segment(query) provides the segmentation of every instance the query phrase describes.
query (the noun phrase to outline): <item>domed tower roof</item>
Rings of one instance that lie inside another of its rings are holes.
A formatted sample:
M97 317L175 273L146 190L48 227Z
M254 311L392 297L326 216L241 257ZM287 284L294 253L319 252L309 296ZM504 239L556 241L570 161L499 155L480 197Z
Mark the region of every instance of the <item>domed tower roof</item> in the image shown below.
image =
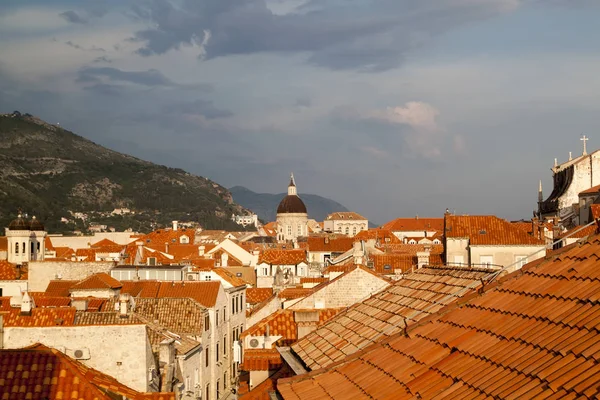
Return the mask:
M282 199L277 209L277 214L292 213L302 213L307 214L307 210L304 203L297 194L297 192L294 178L292 173L288 190L288 195Z
M34 215L30 223L30 230L35 231L44 231L44 226Z
M11 221L8 227L11 230L30 230L30 224L19 212L17 219Z

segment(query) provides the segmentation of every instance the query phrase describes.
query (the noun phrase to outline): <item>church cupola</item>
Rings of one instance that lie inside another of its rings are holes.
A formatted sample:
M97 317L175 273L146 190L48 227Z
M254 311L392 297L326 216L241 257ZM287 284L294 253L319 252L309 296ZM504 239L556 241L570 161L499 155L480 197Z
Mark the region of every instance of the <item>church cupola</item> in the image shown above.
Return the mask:
M293 173L291 175L290 182L288 188L288 196L292 196L293 195L297 196L297 190L294 178Z

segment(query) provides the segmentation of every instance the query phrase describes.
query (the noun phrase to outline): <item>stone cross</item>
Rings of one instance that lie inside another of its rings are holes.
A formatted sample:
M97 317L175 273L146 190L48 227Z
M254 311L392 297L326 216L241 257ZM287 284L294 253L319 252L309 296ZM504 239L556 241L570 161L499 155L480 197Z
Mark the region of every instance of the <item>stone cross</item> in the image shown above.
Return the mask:
M585 136L587 135L583 135L580 140L583 141L583 155L587 155L587 152L586 143L589 139L589 138Z

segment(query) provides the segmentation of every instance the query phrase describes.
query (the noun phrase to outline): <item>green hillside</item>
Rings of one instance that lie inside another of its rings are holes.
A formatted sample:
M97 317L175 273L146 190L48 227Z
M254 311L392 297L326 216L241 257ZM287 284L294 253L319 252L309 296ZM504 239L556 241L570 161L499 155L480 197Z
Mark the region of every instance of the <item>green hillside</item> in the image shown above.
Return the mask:
M171 220L196 222L206 229L241 229L229 219L232 213L246 213L242 207L234 203L230 192L225 188L203 177L193 175L181 170L155 164L107 149L71 132L47 123L29 115L16 113L0 115L0 227L6 227L19 209L30 215L34 214L46 224L46 229L51 232L61 232L77 229L85 230L91 221L112 226L118 230L129 228L139 231L145 231L170 224ZM135 211L135 215L121 216L109 216L110 210L125 207ZM88 215L87 221L74 219L72 212L82 212ZM66 224L59 222L62 216L72 221Z

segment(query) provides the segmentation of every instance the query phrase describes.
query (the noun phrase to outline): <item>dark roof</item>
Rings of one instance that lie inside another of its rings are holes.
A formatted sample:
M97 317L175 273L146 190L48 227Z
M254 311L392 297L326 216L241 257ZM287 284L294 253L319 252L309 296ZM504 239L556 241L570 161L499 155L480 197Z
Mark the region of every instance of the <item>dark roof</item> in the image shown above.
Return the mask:
M35 231L44 231L44 226L34 215L30 223L30 230Z
M277 209L277 214L284 213L307 213L306 207L304 203L299 196L295 195L288 195L283 198L279 205Z
M12 230L30 230L30 222L23 218L21 214L19 214L17 218L9 223L8 229Z

